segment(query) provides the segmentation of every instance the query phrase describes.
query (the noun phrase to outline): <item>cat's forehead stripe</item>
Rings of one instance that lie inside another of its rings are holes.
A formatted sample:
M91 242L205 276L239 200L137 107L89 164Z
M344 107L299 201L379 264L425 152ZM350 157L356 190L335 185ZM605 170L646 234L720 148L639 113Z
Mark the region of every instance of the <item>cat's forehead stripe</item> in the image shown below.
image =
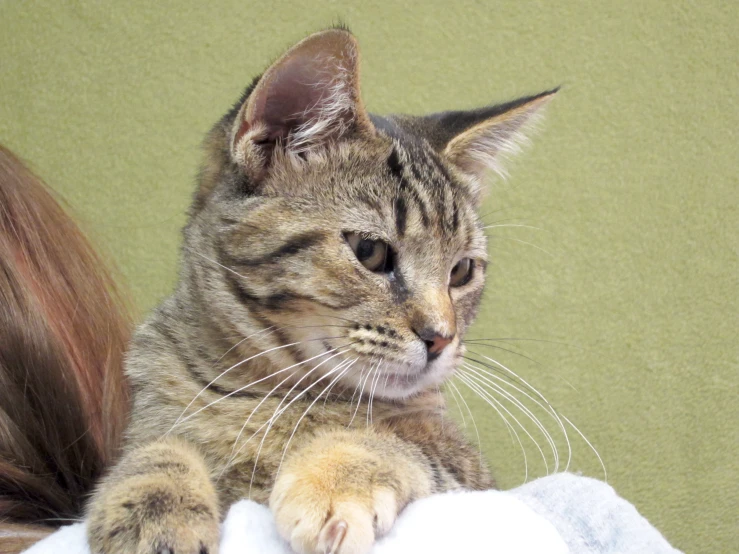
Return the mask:
M459 192L451 175L438 156L424 148L413 145L402 145L396 142L387 159L387 166L397 185L393 206L397 235L402 238L407 232L409 210L414 210L418 215L422 228L418 231L425 233L432 231L445 236L456 235L460 227L460 217Z
M395 203L396 215L396 224L398 235L402 237L405 233L408 202L406 196L411 204L418 210L424 229L428 229L431 224L429 213L429 208L416 187L418 179L414 179L415 182L410 182L406 176L405 166L401 161L399 155L398 150L395 146L387 160L387 164L391 174L395 179L397 183L397 194ZM411 172L415 178L412 170Z

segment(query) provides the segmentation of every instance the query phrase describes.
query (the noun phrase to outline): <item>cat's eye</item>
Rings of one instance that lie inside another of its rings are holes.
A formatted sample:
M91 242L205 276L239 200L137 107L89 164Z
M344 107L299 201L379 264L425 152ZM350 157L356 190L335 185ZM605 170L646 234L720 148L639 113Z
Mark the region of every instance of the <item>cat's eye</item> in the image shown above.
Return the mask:
M474 261L470 258L464 258L459 260L452 269L450 275L450 287L460 287L468 283L472 277L474 269Z
M390 272L393 268L393 254L390 248L385 242L365 237L358 233L349 232L344 234L347 242L353 251L357 259L364 267L373 272Z

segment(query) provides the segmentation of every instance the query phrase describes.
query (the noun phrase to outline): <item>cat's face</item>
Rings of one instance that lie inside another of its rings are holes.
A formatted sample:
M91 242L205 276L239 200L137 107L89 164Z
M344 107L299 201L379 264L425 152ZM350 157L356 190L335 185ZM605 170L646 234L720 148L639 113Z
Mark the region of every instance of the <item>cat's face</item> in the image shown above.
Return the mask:
M288 341L301 343L296 349L303 360L316 356L316 364L336 352L343 353L321 367L320 375L346 360L357 360L342 378L342 384L361 387L360 378L370 380L377 396L399 398L440 383L452 370L461 348L460 340L476 310L484 282L486 242L477 220L473 196L442 158L422 143L406 145L383 136L331 149L318 156L308 156L303 166L287 166L266 178L259 194L245 200L242 209L232 211L233 224L224 226L219 238L219 263L236 271L225 275L240 300L232 309L259 312L267 324L282 327Z
M307 38L272 66L245 98L240 109L224 119L211 135L209 159L188 233L188 247L205 305L247 341L251 353L257 345L277 378L314 383L319 379L381 398L399 399L438 385L450 375L464 350L461 341L479 306L487 261L486 242L478 217L480 172L488 168L504 144L530 114L523 112L537 99L479 112L458 112L422 118L370 118L361 105L356 80L356 44L345 31L330 31Z

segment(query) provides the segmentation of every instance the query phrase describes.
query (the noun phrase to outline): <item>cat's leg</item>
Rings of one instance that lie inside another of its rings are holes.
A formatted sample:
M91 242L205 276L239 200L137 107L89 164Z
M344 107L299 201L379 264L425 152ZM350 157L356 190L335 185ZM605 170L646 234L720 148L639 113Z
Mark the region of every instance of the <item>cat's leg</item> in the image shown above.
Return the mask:
M270 505L281 533L296 551L302 554L332 553L349 554L363 554L369 551L375 539L389 530L401 509L412 500L426 496L440 488L433 465L418 447L388 432L369 430L353 431L339 430L319 435L304 446L288 454L278 475L270 499Z
M88 536L92 554L217 554L219 538L219 515L217 495L202 457L194 447L178 439L166 439L133 450L123 457L107 477L102 481L90 503L88 513Z

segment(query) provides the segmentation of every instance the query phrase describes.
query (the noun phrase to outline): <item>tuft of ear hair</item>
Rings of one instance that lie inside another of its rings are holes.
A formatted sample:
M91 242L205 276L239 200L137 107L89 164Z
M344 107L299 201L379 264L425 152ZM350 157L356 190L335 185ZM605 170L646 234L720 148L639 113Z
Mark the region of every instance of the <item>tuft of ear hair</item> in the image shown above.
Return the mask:
M359 52L356 40L348 30L336 28L311 35L290 49L264 73L238 112L232 131L231 152L233 159L250 177L258 179L271 166L275 155L283 154L296 162L308 152L355 133L371 135L374 131L361 100L359 88Z
M507 156L518 153L527 141L527 133L540 116L544 107L553 99L559 88L522 98L503 104L475 110L444 112L423 117L420 125L430 143L464 174L474 181L476 188L490 170L504 177L507 175L501 160Z

